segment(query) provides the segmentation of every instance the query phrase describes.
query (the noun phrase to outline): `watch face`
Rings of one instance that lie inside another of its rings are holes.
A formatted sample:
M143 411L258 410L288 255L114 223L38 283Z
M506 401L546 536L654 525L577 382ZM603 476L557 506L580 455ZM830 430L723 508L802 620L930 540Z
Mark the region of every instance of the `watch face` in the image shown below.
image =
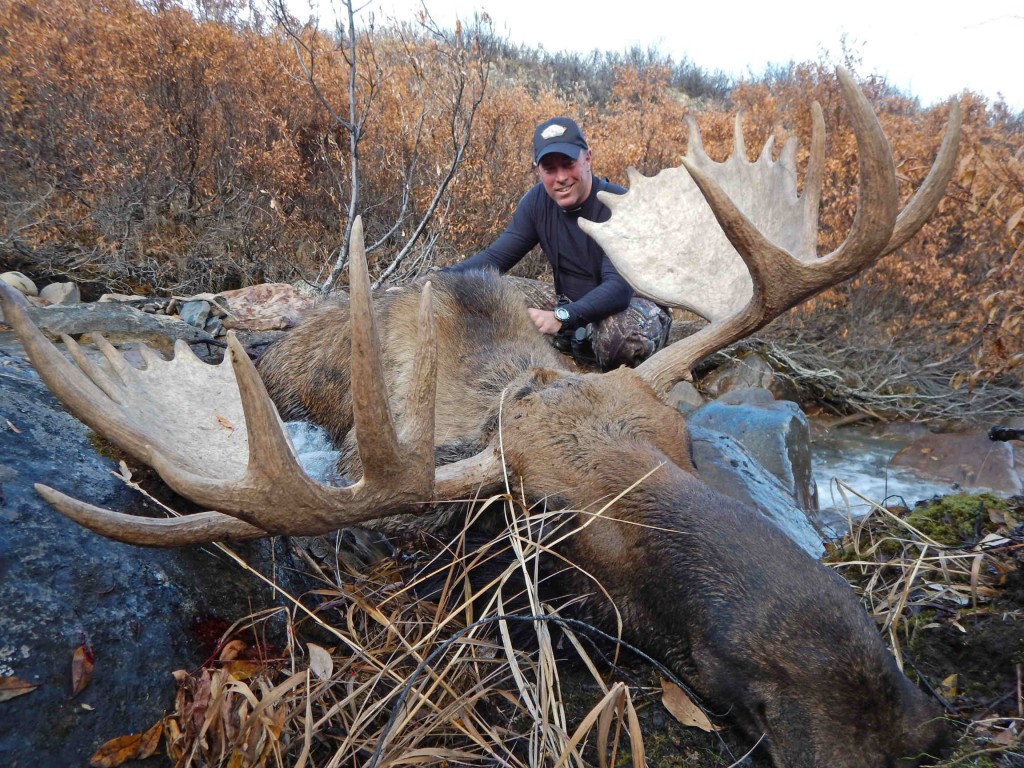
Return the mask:
M554 315L560 322L564 322L569 319L569 314L567 310L563 307L559 307L554 310Z

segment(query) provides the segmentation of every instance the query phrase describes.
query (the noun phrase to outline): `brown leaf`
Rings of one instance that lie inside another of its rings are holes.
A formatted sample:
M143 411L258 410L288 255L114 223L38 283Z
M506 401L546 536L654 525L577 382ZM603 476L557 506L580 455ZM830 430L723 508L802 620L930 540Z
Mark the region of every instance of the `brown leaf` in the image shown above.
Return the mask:
M1015 211L1009 218L1006 224L1006 230L1007 234L1012 234L1013 231L1021 221L1024 216L1024 205Z
M219 661L233 661L237 659L248 649L248 645L243 640L235 639L226 643L223 647L218 657Z
M30 692L39 686L14 676L0 676L0 702L6 701L16 697Z
M140 733L117 737L106 742L91 756L89 764L90 768L115 768L128 760L143 757L140 752L143 741L149 735L148 731L145 735Z
M663 695L662 701L667 710L683 725L689 727L695 727L707 732L720 730L720 727L713 725L704 713L689 697L684 691L672 682L662 679L661 684Z
M223 669L231 676L240 681L246 680L257 674L263 667L262 661L235 659L224 664Z
M333 673L333 660L329 652L322 647L312 643L308 643L307 648L309 656L309 666L310 670L319 680L324 681L329 680Z
M219 424L223 427L229 431L234 431L234 427L232 423L227 419L223 416L217 415L216 418Z
M991 740L998 745L1008 747L1016 743L1019 739L1019 735L1013 732L1012 727L1008 728L1005 728L994 735Z
M160 742L164 727L164 721L161 719L142 735L136 757L139 759L145 759L155 754Z
M90 684L92 675L93 669L93 654L91 649L88 644L82 644L76 648L73 654L72 669L72 697L76 696Z

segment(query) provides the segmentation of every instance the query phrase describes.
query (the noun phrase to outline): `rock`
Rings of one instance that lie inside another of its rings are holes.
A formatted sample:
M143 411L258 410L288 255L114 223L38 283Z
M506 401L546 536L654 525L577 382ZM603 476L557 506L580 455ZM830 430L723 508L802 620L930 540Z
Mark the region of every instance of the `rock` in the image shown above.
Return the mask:
M35 691L1 703L0 766L85 766L96 749L108 740L150 727L174 705L175 685L170 673L179 668L196 669L209 652L194 630L197 621L215 617L228 623L274 603L269 588L211 548L152 549L130 546L102 538L63 518L40 499L32 484L40 481L99 505L129 511L146 507L140 496L110 475L117 462L96 453L91 431L61 409L27 362L0 349L0 502L0 675L13 675L39 685ZM76 698L71 697L70 674L73 650L85 642L90 646L96 659L91 683ZM267 574L269 541L231 547ZM171 765L165 757L145 761L154 768Z
M690 426L689 430L693 459L702 480L720 492L756 509L780 528L813 557L818 558L824 553L822 537L805 512L795 504L792 494L733 437L698 426Z
M26 296L19 291L15 290L7 292L11 301L26 309L31 310L35 305L30 302ZM0 322L4 322L4 316L2 308L0 306Z
M710 399L716 399L730 390L755 388L770 391L776 400L797 400L797 391L792 382L775 371L768 360L762 354L755 352L746 352L715 369L701 379L700 386Z
M220 317L211 317L206 321L204 329L208 333L215 337L220 337L226 335L227 329L224 328L223 321Z
M817 510L817 494L811 468L810 430L806 417L794 402L776 400L764 389L732 390L718 400L700 407L686 418L688 426L703 428L711 432L726 434L738 440L757 461L776 477L801 509L812 511Z
M180 304L177 311L181 320L196 328L204 328L206 322L210 315L211 306L210 302L202 300L190 300Z
M65 282L63 283L52 283L44 287L40 292L39 297L52 305L75 305L81 302L80 292L78 286L72 282Z
M225 308L224 328L241 329L251 331L281 330L293 327L312 309L314 302L312 296L304 295L292 285L278 283L258 285L217 294L217 303Z
M0 280L15 289L24 296L38 296L39 292L34 282L22 273L15 271L8 271L0 275Z
M684 381L680 381L670 390L665 397L667 404L671 405L684 414L688 414L705 404L705 401L703 397L692 383Z
M896 453L892 459L892 465L908 468L925 477L954 483L964 490L989 490L1010 495L1020 494L1024 488L1019 470L1015 466L1015 453L1013 442L1001 442L989 440L986 430L959 433L933 434L920 438Z

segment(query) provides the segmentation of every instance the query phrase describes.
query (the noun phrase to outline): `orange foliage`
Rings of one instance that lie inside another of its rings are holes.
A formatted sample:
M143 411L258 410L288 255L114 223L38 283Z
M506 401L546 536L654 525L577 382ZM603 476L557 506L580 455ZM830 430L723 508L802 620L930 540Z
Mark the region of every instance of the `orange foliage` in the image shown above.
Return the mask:
M261 281L318 280L338 247L348 214L351 161L348 137L303 81L293 47L277 28L197 18L170 0L4 0L0 5L0 208L0 261L41 281L75 278L90 295L102 290L169 291L222 290ZM831 67L811 63L732 89L729 106L694 102L670 86L670 71L662 65L620 65L608 101L598 106L582 94L557 91L553 83L509 73L514 67L498 60L473 124L472 141L428 228L425 263L448 264L488 244L503 229L517 201L534 181L528 148L533 125L557 113L579 120L593 146L595 172L624 184L629 165L649 174L675 163L686 148L686 115L697 118L708 154L722 160L732 149L732 119L740 109L752 158L770 135L779 147L792 134L801 140L800 160L806 159L811 100L822 104L829 133L819 247L824 253L840 244L856 211L856 151ZM854 337L857 330L957 349L973 343L978 377L1008 372L1022 360L1024 172L1020 119L970 93L963 93L964 129L959 165L948 195L921 234L859 279L815 299L787 323L830 323L837 335ZM359 210L365 214L368 242L381 241L370 268L388 264L435 193L439 176L453 163L454 75L465 65L468 40L455 36L446 43L404 27L380 27L360 33L356 60L361 75L355 97L368 116L361 136ZM919 185L935 154L948 107L925 110L878 80L863 83L892 143L904 199ZM336 41L305 28L303 40L317 51L322 96L336 113L348 115L348 69ZM399 221L401 191L409 182L411 218Z

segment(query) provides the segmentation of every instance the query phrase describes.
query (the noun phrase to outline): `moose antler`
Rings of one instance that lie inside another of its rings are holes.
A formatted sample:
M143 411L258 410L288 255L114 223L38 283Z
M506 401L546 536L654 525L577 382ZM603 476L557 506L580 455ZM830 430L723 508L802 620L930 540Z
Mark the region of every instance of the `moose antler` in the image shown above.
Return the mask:
M203 363L180 341L173 359L167 362L143 346L145 369L135 369L102 336L93 336L113 370L112 375L91 361L70 337L62 337L76 365L67 360L41 333L11 297L0 291L0 304L44 382L76 417L141 462L151 465L171 488L197 503L218 510L172 519L155 519L117 513L83 503L46 486L36 485L38 492L67 517L103 535L136 544L171 546L231 538L252 538L280 532L309 536L401 511L432 499L435 481L433 445L436 362L430 283L424 286L419 307L419 354L408 396L405 423L397 430L391 418L371 303L360 220L355 222L350 270L353 412L364 476L348 488L321 485L304 474L285 434L283 425L253 365L232 333L225 361L216 367ZM485 454L445 468L439 479L442 492L453 495L494 476L496 463Z
M934 211L953 172L960 134L960 105L952 101L945 136L932 169L913 198L898 216L895 169L890 149L871 106L846 71L838 69L838 77L858 144L859 204L849 235L833 253L819 258L816 250L818 207L821 191L824 148L824 123L819 105L814 104L810 158L802 197L797 195L794 138L787 142L778 162L773 162L771 138L755 163L748 162L738 117L733 155L724 163L716 163L706 156L695 124L691 121L690 145L682 168L668 169L649 179L630 169L630 190L623 196L598 193L613 215L607 223L580 222L580 226L602 246L616 267L638 292L666 305L688 308L711 321L704 329L662 350L637 368L637 373L661 393L688 375L696 362L761 328L777 316L819 292L854 275L911 238Z

